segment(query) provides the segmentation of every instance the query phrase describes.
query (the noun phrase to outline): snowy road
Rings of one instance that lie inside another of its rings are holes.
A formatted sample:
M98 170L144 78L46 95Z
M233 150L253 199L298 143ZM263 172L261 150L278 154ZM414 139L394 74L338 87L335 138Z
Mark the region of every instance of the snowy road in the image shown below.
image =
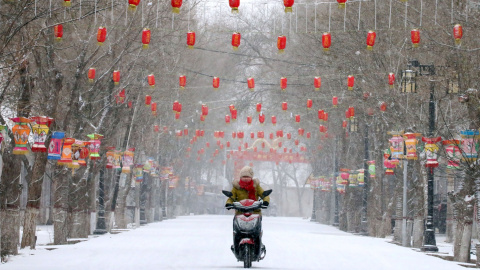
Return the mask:
M21 255L9 258L10 262L0 265L1 270L31 269L40 270L46 269L51 270L64 269L73 270L107 269L124 270L139 269L143 270L172 269L236 269L243 268L243 263L237 262L230 250L232 239L232 216L187 216L146 225L138 229L111 235L111 234L93 237L86 241L74 245L58 246L39 246L36 250L22 249ZM342 232L333 227L318 224L299 218L265 217L263 226L264 232L264 240L267 250L266 258L262 261L253 263L253 269L351 269L358 270L362 269L415 270L427 269L444 270L466 269L454 263L426 255L420 252L390 244L387 240L358 236ZM51 251L46 248L57 248Z

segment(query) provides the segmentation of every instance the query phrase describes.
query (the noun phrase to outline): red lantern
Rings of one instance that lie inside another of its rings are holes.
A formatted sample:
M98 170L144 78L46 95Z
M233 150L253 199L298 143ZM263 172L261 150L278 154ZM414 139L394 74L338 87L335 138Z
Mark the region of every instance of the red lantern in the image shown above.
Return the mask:
M243 139L244 137L244 132L243 131L239 131L238 133L237 131L237 135L239 139Z
M202 115L207 116L208 114L208 106L204 104L202 104Z
M313 101L311 99L307 99L307 109L311 109L312 105L313 105Z
M151 74L147 76L147 78L148 84L151 85L149 86L153 88L155 85L155 78L153 74Z
M387 103L385 102L381 102L380 105L380 110L384 112L385 110L386 112L387 107Z
M411 40L414 48L415 48L419 47L420 37L420 33L418 29L412 29L411 32Z
M247 124L249 124L249 126L252 122L252 116L247 116Z
M232 120L236 120L237 118L237 110L235 109L233 109L231 113L231 116Z
M145 97L145 105L148 106L151 104L151 96L147 95Z
M178 14L182 5L182 0L171 0L172 10L173 13L177 13Z
M219 87L219 78L217 77L213 77L213 87L214 89L218 89Z
M120 76L120 71L116 70L114 70L113 73L113 80L115 85L118 85L119 84Z
M269 136L270 140L273 140L274 137L273 133L270 133Z
M234 13L238 13L238 8L240 4L240 0L229 0L229 4L231 8L231 12Z
M288 103L286 102L282 102L282 110L285 111L288 109Z
M226 143L227 148L228 147L230 147L230 142L228 140Z
M461 41L463 34L463 29L461 25L460 24L456 24L454 27L453 31L453 35L455 39L455 44L458 45L462 42Z
M353 118L355 115L355 111L354 107L350 107L348 108L349 112L350 118Z
M298 124L299 123L301 118L300 115L295 115L295 120Z
M329 49L331 45L331 34L329 32L325 32L324 34L323 32L322 39L322 45L324 49L324 51L329 51Z
M236 137L236 132L232 132L232 138L235 139Z
M160 130L159 126L158 125L154 125L154 130L155 132L159 132Z
M264 123L265 119L265 115L262 113L260 113L259 116L259 121L262 125Z
M125 100L126 96L125 93L125 89L122 89L119 94L115 96L116 98L116 104L123 104Z
M324 110L318 110L318 119L322 121L324 120Z
M89 82L93 82L95 78L96 70L95 68L90 68L88 71L87 75L89 80Z
M254 78L248 78L247 81L248 87L251 91L252 90L255 88L255 83Z
M347 122L348 121L344 120L342 122L342 127L345 128L347 127ZM347 112L348 112L348 111L347 110Z
M276 132L276 136L279 137L283 137L283 130L279 130Z
M323 118L326 123L328 120L328 114L326 111L324 114L324 118Z
M351 118L350 114L350 110L348 108L345 112L345 117L346 119L350 119Z
M231 44L232 44L234 50L237 50L240 45L241 38L241 34L237 32L234 32L232 35L232 40Z
M257 133L257 137L260 138L264 138L264 132L262 131L258 131Z
M299 144L299 140L297 139L296 138L294 142L297 147Z
M152 115L155 116L157 115L157 105L154 101L153 103L152 101L151 106Z
M106 39L107 29L103 27L99 27L97 33L97 40L99 45L103 45L103 41L104 43Z
M60 41L62 39L63 35L63 26L62 24L58 24L54 26L54 36L56 40Z
M129 3L129 8L133 10L135 10L138 5L139 5L140 1L141 0L130 0L128 1Z
M254 140L255 135L254 132L251 132L250 136L252 140L253 138Z
M299 136L303 136L304 134L304 129L303 128L299 128L298 130L298 134Z
M321 85L321 77L315 77L314 80L314 86L315 90L319 91L318 90L320 89Z
M310 139L311 137L311 133L309 132L308 131L306 135L307 139Z
M195 32L191 31L187 33L187 44L188 48L193 49L193 48L195 44Z
M353 75L348 75L347 80L348 90L353 90L355 78Z
M334 96L332 97L332 101L333 107L335 107L336 108L338 104L338 97Z
M287 133L287 139L291 139L291 133Z
M322 134L323 133L327 132L327 127L323 125L321 125L319 126L319 130Z
M284 90L287 88L287 79L286 77L282 77L280 83L281 89Z
M230 117L231 116L227 115L226 114L225 119L226 124L229 124L230 122Z
M283 0L285 8L285 13L290 12L292 12L293 8L292 7L294 3L294 0Z
M128 101L128 107L130 110L133 106L133 102L132 101Z
M390 86L390 88L393 88L395 81L395 74L393 73L389 73L388 78L388 83Z
M277 38L277 47L280 53L283 53L286 46L286 36L285 36L282 35Z
M276 125L277 121L276 116L272 116L271 119L273 125Z
M257 103L256 106L256 110L259 114L261 111L262 104L261 103Z
M146 28L145 28L142 33L142 39L143 49L147 49L149 46L150 41L151 37L151 33L150 29Z
M71 5L71 1L69 0L64 0L64 6L66 7L70 7Z
M370 30L367 35L367 40L366 42L367 46L367 50L372 50L375 43L376 35L375 31L371 30Z
M179 85L181 89L184 89L186 85L186 77L185 75L181 75L179 78Z
M338 7L341 8L345 8L345 7L347 0L337 0L338 4L339 4Z

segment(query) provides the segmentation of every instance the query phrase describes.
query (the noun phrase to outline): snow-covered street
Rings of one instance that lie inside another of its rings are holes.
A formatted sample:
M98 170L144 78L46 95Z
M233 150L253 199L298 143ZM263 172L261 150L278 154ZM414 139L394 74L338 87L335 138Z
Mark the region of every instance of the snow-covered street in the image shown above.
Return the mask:
M102 269L128 270L133 269L234 269L243 268L243 262L237 262L230 250L232 242L232 216L183 216L173 219L146 225L136 229L114 234L108 234L100 236L93 236L87 241L71 245L61 246L39 245L36 250L22 249L19 256L9 257L9 261L1 266L2 270L32 269L39 270L67 269L71 270ZM456 263L429 256L422 252L388 243L388 240L354 235L340 231L333 227L311 222L305 219L280 217L265 217L263 222L264 240L267 250L266 258L259 262L254 262L252 268L265 269L359 269L419 270L424 269L446 270L465 269Z

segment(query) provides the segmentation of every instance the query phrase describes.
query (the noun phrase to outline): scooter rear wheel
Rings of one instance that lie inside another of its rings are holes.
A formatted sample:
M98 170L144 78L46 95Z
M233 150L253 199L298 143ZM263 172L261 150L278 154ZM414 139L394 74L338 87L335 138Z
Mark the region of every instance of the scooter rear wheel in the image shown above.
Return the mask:
M252 264L251 259L251 246L247 244L245 244L244 247L244 268L250 268Z

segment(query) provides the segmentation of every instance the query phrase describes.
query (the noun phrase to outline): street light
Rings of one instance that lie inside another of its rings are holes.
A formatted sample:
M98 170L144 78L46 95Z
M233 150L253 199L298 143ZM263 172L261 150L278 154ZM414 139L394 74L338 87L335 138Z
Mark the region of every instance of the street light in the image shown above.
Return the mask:
M421 249L422 251L437 252L439 248L436 246L435 233L433 225L433 197L434 173L433 169L427 170L428 189L427 196L427 215L426 228L424 232L424 244ZM402 92L407 93L416 93L416 76L435 76L435 67L433 64L429 65L422 65L416 60L410 60L408 64L408 69L402 72ZM430 81L429 117L429 122L428 137L433 137L435 129L435 110L434 89L435 85L433 80ZM412 70L412 67L418 68L419 72Z

